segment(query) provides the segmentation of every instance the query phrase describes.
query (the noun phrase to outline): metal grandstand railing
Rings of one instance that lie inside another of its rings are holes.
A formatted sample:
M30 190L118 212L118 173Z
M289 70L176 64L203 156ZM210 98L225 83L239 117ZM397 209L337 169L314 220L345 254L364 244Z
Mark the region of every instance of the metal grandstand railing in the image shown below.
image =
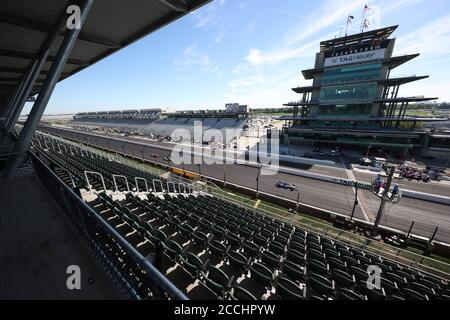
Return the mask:
M37 174L58 202L81 237L96 259L104 268L123 295L128 298L139 299L166 299L187 300L186 296L159 272L156 268L120 235L117 231L108 224L70 188L35 155L30 153Z
M296 215L283 208L272 206L261 201L255 209L256 200L248 198L229 192L219 187L212 182L207 181L207 187L204 191L223 200L234 203L243 207L250 208L268 216L275 217L281 220L300 227L307 231L314 232L333 239L337 241L345 242L363 250L369 251L384 257L421 270L448 280L450 279L450 264L406 250L389 245L348 231L342 230L310 218L304 215Z
M104 151L96 147L91 146L86 143L77 142L51 134L46 133L39 131L36 133L39 134L50 137L52 138L77 147L85 150L89 154L93 154L98 155L103 157L126 165L131 167L154 175L159 176L165 172L164 170L158 170L157 168L153 168L143 163L139 163L135 161L121 155L115 152Z

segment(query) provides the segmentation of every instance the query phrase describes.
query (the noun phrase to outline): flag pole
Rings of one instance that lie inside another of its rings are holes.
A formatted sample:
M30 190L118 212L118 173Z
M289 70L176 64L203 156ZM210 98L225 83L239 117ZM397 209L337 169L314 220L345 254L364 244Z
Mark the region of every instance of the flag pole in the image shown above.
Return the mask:
M365 32L364 31L365 17L366 12L370 9L369 8L367 5L367 3L364 7L363 12L361 24L361 33Z
M364 28L364 24L366 9L366 7L364 7L362 19L361 24L361 33L363 32Z
M347 19L345 31L345 37L347 37L348 32L349 18L348 16Z

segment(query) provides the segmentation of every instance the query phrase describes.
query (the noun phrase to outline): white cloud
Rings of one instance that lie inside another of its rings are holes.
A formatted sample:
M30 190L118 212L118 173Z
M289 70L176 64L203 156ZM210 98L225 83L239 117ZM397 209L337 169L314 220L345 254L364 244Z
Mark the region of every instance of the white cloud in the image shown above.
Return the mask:
M199 51L196 44L193 44L185 49L182 53L180 57L176 57L174 60L174 64L182 67L195 66L200 67L200 70L205 73L213 73L219 76L222 74L218 66L212 62L209 56Z
M430 56L432 55L449 54L450 52L450 13L429 23L424 26L397 39L396 50L396 54L411 53L419 53Z
M215 39L215 42L218 43L222 42L223 39L225 35L225 32L222 32L218 34Z
M450 81L440 81L436 79L431 78L420 81L416 83L409 84L405 86L402 86L399 92L399 96L403 96L403 97L423 95L426 97L435 97L439 98L439 101L450 101L450 90L449 92L450 85Z
M213 2L209 4L195 12L191 15L195 23L195 27L200 28L205 27L214 26L220 23L222 19L219 14L221 7L225 5L226 0L221 0L218 2Z
M288 45L292 45L301 41L312 35L316 34L326 28L338 24L336 23L344 22L345 18L355 10L363 7L369 1L365 0L328 0L319 9L312 12L310 16L316 19L307 21L307 23L303 20L296 26L289 31L285 37L285 40Z
M259 66L269 64L276 64L291 59L305 57L313 57L318 50L320 41L322 41L330 38L335 34L330 34L314 40L299 47L293 48L286 47L284 48L268 52L263 52L260 50L254 48L250 49L245 59L251 65L255 66Z
M243 35L246 36L247 36L253 33L255 29L257 21L254 19L252 19L252 20L248 22L244 30Z

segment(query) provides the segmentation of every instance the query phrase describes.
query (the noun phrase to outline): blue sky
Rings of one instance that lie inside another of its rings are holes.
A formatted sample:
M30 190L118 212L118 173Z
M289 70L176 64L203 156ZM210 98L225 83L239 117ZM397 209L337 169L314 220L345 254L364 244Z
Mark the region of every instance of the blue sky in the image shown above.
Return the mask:
M356 16L354 22L350 27L349 33L356 32L360 23L364 5L368 4L371 10L368 14L372 29L395 24L401 25L394 34L397 39L395 55L420 52L422 56L395 70L393 76L430 74L430 78L407 86L399 93L404 96L416 95L439 96L441 101L450 101L450 7L447 0L430 1L424 0L319 0L315 1L297 0L216 0L151 35L58 84L46 110L47 114L135 108L210 109L223 108L225 103L237 102L255 107L278 107L299 97L289 89L295 86L309 84L301 77L301 70L313 67L315 54L318 50L320 41L338 35L349 14Z

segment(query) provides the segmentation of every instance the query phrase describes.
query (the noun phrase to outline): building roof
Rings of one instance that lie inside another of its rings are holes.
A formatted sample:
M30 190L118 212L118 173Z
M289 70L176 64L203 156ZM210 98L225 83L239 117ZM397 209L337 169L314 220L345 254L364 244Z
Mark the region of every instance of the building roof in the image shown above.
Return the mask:
M391 26L366 32L354 34L321 42L320 45L320 52L326 51L337 46L347 45L355 42L359 42L379 39L380 40L388 38L398 27L398 25L394 25L396 26Z
M439 98L435 97L429 98L421 96L417 96L419 97L401 97L395 98L377 99L373 101L376 103L388 103L393 102L391 103L400 102L420 102L436 100Z
M419 122L430 122L445 121L446 119L441 118L437 118L415 117L407 116L403 118L394 117L390 118L384 117L369 117L347 116L340 116L318 117L308 117L296 116L298 117L290 116L281 116L276 119L283 120L294 120L317 121L344 121L342 122L353 121L357 122L360 121L390 121Z
M415 76L407 76L392 78L381 80L379 82L390 86L394 86L401 85L412 82L424 79L429 78L429 76L417 76L413 75Z
M397 56L391 57L384 60L382 64L389 65L389 66L391 70L417 57L421 55L419 54L409 54L411 55L407 55ZM314 68L310 69L302 70L302 74L303 74L305 80L309 80L313 79L316 74L321 73L323 72L325 68L321 67L322 68ZM354 63L356 64L351 64L345 65L346 68L359 63Z
M392 69L393 69L421 55L419 54L421 53L417 53L415 54L411 54L399 56L395 56L388 58L383 62L391 67L389 68Z
M282 105L285 106L304 106L317 105L320 103L316 100L314 101L304 101L290 102Z
M305 86L301 87L293 88L292 90L297 93L307 93L311 92L316 89L320 89L320 87L316 86Z
M61 76L60 81L84 69L123 48L207 3L212 0L154 0L150 1L138 0L96 0L91 9ZM23 77L32 60L36 59L50 36L61 22L65 22L66 16L66 8L72 4L77 4L77 1L61 0L0 0L0 102L11 96L15 88ZM65 33L65 28L58 36L50 48L50 54L31 94L37 94L54 60Z

